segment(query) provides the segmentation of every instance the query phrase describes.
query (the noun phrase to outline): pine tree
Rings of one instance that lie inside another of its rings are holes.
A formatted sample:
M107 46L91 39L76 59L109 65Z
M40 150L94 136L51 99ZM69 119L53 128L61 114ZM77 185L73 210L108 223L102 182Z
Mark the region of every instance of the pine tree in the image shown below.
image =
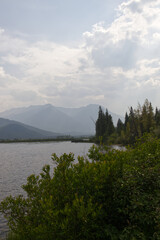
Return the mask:
M96 125L96 136L97 138L102 137L103 137L103 140L107 140L110 135L115 131L115 128L113 123L112 116L109 114L107 108L106 111L105 115L101 107L99 107L98 120L97 118Z
M122 131L124 130L124 123L120 120L122 119L118 119L117 124L116 130L118 135L120 136Z
M126 129L128 121L129 121L129 117L127 113L127 111L125 115L125 120L124 125L125 129Z
M155 118L154 116L155 122L155 123L157 127L160 126L160 110L158 110L157 106L155 112Z
M107 128L108 136L110 136L113 132L114 134L115 129L112 118L112 117L109 113L108 118L108 123Z
M148 100L149 99L146 99L143 106L142 107L141 119L142 125L142 134L144 134L146 132L150 132L151 128L154 128L155 126L155 118L152 105Z
M106 131L106 124L105 115L100 105L99 107L98 118L96 122L96 137L103 137Z

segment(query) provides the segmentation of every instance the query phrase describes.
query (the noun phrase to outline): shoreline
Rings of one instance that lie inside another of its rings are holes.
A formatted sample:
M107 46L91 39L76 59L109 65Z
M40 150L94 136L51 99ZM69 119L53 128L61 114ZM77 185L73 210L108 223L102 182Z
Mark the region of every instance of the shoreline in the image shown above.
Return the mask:
M57 138L41 139L12 139L0 140L0 144L3 143L27 143L42 142L42 143L45 142L59 142L70 141L76 143L84 142L89 143L94 143L94 141L91 141L93 140L86 138L88 139L82 138L83 139L79 138L75 138L71 137L72 138Z

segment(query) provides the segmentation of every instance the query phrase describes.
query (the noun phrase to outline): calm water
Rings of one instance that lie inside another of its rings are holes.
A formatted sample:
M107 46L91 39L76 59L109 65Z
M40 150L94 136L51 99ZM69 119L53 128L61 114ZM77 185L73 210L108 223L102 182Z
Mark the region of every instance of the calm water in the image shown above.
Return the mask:
M52 153L56 153L59 156L64 153L68 153L73 152L76 158L79 155L86 155L89 148L93 145L90 143L82 143L60 142L51 142L47 143L20 143L0 144L0 202L4 198L9 195L16 195L24 192L22 191L21 186L26 183L27 177L31 174L39 174L42 168L45 164L49 164L54 167L51 157ZM6 225L6 222L0 214L0 237L4 237L8 229Z

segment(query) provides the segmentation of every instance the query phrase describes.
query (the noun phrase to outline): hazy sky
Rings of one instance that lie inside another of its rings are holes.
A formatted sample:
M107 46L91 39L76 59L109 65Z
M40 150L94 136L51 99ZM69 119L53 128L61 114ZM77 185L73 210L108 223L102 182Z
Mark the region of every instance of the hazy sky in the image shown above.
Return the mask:
M111 111L116 113L123 114L127 111L130 106L136 107L139 101L142 105L146 97L154 106L160 107L160 0L72 0L0 0L0 100L1 104L0 111L16 107L50 103L56 106L73 107L78 107L89 104L94 103L107 107Z

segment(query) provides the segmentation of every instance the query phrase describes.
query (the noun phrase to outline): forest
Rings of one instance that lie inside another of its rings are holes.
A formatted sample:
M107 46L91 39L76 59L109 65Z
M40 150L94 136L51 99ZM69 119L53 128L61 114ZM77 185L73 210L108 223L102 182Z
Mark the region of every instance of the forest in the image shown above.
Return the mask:
M154 110L151 103L146 99L143 105L138 104L138 107L135 109L132 107L129 108L129 113L126 112L124 119L124 123L121 119L118 120L117 125L118 126L114 126L112 119L112 117L108 112L108 110L104 113L100 105L99 109L98 118L96 122L96 142L101 142L111 144L123 144L123 145L136 143L135 142L136 140L141 137L146 133L151 133L158 137L160 137L160 110L156 107L155 112Z

